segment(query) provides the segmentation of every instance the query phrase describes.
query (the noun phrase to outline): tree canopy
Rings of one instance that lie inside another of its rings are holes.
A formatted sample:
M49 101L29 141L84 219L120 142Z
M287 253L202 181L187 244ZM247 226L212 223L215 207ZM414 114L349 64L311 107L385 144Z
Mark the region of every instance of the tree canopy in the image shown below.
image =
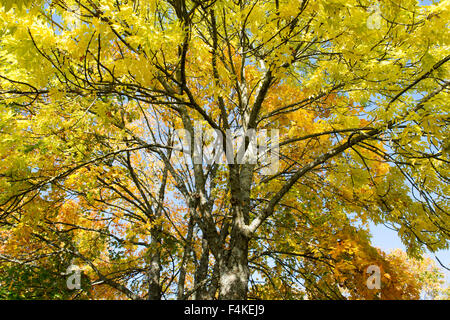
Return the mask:
M440 270L422 254L449 248L450 225L449 212L450 133L449 126L449 43L450 0L425 5L415 0L34 0L6 0L0 6L0 298L117 299L409 299L445 297ZM397 232L407 250L385 253L371 245L369 223L384 224ZM68 290L63 273L72 264L80 266L82 282L77 290ZM381 287L374 289L367 285L369 265L380 269ZM250 157L241 158L238 148Z

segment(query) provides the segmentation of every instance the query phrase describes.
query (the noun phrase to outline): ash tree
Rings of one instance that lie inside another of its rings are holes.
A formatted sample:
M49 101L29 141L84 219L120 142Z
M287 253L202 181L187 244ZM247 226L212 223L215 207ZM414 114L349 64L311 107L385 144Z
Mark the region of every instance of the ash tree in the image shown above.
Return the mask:
M35 276L57 279L55 267L72 263L82 268L83 286L70 293L70 298L142 299L417 299L426 292L432 298L443 296L439 269L421 255L448 248L450 220L448 211L449 177L448 80L450 0L438 1L426 6L415 0L381 1L353 0L205 0L3 0L0 15L0 270L47 270ZM387 254L371 245L369 223L384 224L396 231L408 250ZM367 287L367 267L375 266L380 270L381 288ZM15 296L46 296L38 291L21 286ZM0 277L1 292L8 297L8 286L19 278ZM68 297L66 288L52 289L52 297ZM27 273L30 284L37 281ZM251 156L243 158L238 149Z

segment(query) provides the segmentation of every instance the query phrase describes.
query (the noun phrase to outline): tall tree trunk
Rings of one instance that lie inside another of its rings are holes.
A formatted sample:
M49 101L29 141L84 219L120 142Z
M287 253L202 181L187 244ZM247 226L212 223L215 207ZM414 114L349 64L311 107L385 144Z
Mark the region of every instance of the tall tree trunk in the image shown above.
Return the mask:
M149 291L148 296L148 300L160 300L162 293L160 281L161 265L161 253L160 249L161 243L160 235L161 233L158 228L151 231L152 238L152 250L154 250L151 255L150 258L148 270L148 279L149 283L148 288Z
M216 294L218 290L220 284L219 283L220 267L220 263L217 261L215 261L211 277L211 281L210 285L208 289L208 295L207 299L210 300L212 300L216 298Z
M160 255L159 250L151 256L149 269L148 269L149 291L148 300L160 300L162 292L161 293L160 278L161 267L160 260Z
M220 284L219 299L224 300L245 300L247 296L249 276L248 259L248 245L249 241L245 236L238 232L235 232L232 246L224 257L220 267L220 278L219 282Z
M230 235L230 244L221 258L220 269L220 278L219 299L226 300L245 300L247 297L249 276L250 274L248 264L248 251L249 239L245 232L249 221L250 197L250 190L252 182L254 165L250 164L242 164L241 166L237 165L230 165L230 178L229 183L231 194L231 201L233 216L233 223ZM248 147L248 140L246 140L246 150Z
M188 225L188 229L186 237L186 242L184 246L182 262L181 263L180 272L178 280L177 295L177 299L179 300L183 299L185 292L186 269L188 261L189 255L192 249L192 243L191 243L193 235L194 224L194 220L192 216L192 214L189 219Z
M236 202L236 199L232 199L234 215L235 215L232 229L230 235L230 246L227 248L220 264L220 280L219 299L224 300L245 300L247 297L249 274L248 261L248 249L249 239L244 232L244 228L248 220L247 213L242 205L242 202Z
M206 281L208 273L209 259L209 248L207 240L204 238L202 241L202 251L197 268L194 279L194 288L199 286L194 295L194 300L206 300L209 296L206 283L201 284Z

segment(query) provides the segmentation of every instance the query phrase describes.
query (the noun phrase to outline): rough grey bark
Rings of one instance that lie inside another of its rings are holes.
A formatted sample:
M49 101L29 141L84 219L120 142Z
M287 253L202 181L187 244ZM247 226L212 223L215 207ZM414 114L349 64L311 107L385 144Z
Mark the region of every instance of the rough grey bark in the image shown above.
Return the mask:
M219 261L216 261L213 268L212 273L210 285L208 289L208 300L211 300L215 298L219 287L219 286L220 266Z
M148 288L149 289L148 300L160 300L162 292L161 293L160 277L161 269L160 252L160 248L156 248L155 252L151 255L149 263L148 272L148 279L149 283Z
M160 300L162 295L161 280L161 272L162 268L161 263L161 255L162 233L162 227L159 225L157 225L152 228L151 233L152 244L151 248L155 251L151 255L149 266L148 274L149 288L148 300ZM166 187L168 175L168 167L166 163L163 170L163 174L158 194L157 206L155 210L154 215L155 220L159 219L162 213ZM170 158L171 153L169 151L168 157Z
M197 268L194 279L194 287L198 287L195 293L193 298L196 300L205 300L209 298L208 289L207 291L206 281L208 273L209 261L209 248L207 240L204 237L202 240L202 251Z
M250 190L253 174L252 175L253 165L243 164L245 165L230 165L230 179L229 181L231 193L231 201L233 216L233 223L230 235L230 244L223 255L220 264L220 280L219 299L230 300L242 300L247 298L249 274L248 259L248 247L250 239L246 233L246 229L249 222L249 212Z
M249 274L248 261L248 247L249 239L238 232L236 232L233 238L232 246L230 249L225 255L220 265L220 278L219 283L220 287L219 295L219 299L224 300L243 300L247 298Z
M186 271L186 267L188 260L189 254L191 251L191 243L193 235L194 223L194 222L192 215L189 219L188 225L188 229L183 254L180 270L177 287L177 299L179 300L183 299L184 295L185 287Z

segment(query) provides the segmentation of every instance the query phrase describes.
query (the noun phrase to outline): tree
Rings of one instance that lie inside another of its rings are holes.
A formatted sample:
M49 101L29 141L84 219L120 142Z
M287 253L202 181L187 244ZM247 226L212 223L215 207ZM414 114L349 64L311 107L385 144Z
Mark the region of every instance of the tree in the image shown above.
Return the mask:
M386 275L380 298L417 298L426 282L414 279L423 268L407 270L424 252L449 248L448 190L449 156L448 131L448 24L450 1L444 0L426 6L411 0L370 2L353 0L287 1L239 0L140 0L33 0L7 3L0 11L1 30L0 51L0 213L3 260L8 266L33 260L36 265L48 265L41 257L63 253L86 267L82 274L89 279L85 296L117 298L239 299L268 297L338 299L380 297L366 288L366 267L375 263ZM409 257L393 260L371 246L367 222L390 224L407 246ZM228 151L237 136L241 141L222 162L218 146ZM262 145L255 161L254 144ZM212 153L206 152L213 143L216 147Z

